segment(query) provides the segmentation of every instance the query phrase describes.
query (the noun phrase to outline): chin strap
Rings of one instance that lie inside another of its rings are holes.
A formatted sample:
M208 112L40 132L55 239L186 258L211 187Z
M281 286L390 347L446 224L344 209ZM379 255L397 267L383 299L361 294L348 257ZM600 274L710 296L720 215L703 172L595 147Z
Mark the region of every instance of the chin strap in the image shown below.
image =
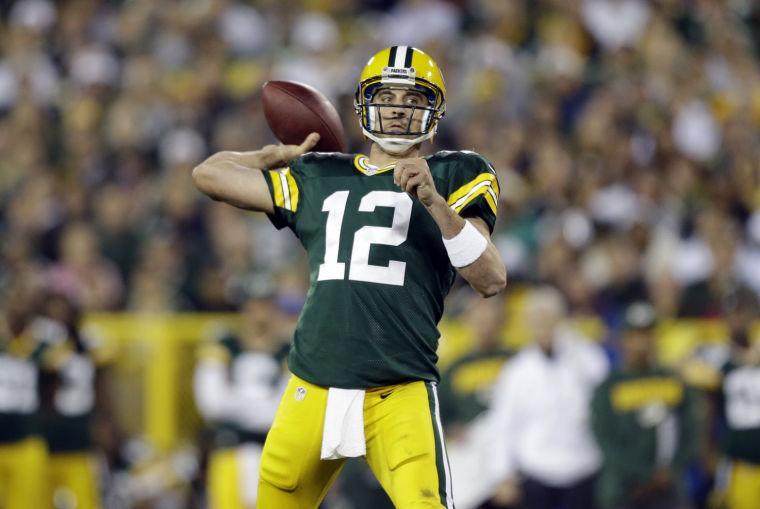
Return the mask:
M437 129L437 125L427 133L417 137L409 139L405 138L384 138L371 133L362 127L363 134L368 138L375 142L386 152L393 155L402 155L410 150L414 146L432 137L435 133Z

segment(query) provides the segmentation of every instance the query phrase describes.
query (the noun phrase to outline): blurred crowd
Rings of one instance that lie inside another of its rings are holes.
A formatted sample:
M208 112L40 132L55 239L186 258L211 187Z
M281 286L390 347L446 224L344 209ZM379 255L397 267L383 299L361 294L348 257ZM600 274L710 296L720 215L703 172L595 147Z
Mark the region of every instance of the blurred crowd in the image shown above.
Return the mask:
M189 171L204 158L217 150L252 150L275 141L263 120L260 87L267 79L289 79L310 83L328 96L340 111L353 153L367 150L352 108L359 71L371 54L391 44L416 45L436 58L447 82L447 109L433 149L474 149L494 163L502 188L494 240L506 262L512 286L542 284L558 288L570 316L597 316L615 338L626 324L626 311L634 302L649 301L657 318L720 318L738 286L760 296L760 3L748 0L138 0L21 0L0 3L0 284L0 309L22 304L29 286L42 286L73 301L78 311L233 311L241 308L263 276L276 282L278 305L291 312L303 299L308 283L304 256L294 236L276 232L266 218L210 201L193 187ZM624 356L613 347L609 357Z
M737 280L760 292L760 141L760 67L757 59L760 10L755 2L694 0L396 1L263 1L199 0L167 1L23 0L3 5L0 60L0 226L5 240L0 255L0 286L7 287L12 273L43 273L60 286L75 287L87 310L226 310L234 308L247 276L263 271L283 277L294 292L303 291L304 281L288 275L304 261L293 237L275 234L265 218L210 203L191 186L190 169L212 151L253 149L274 141L261 114L260 89L266 79L296 79L316 86L337 104L350 138L350 151L366 150L352 106L358 73L370 54L392 43L416 44L439 60L448 86L448 111L435 142L435 149L473 149L493 161L503 187L496 239L514 280L553 282L568 296L573 311L599 314L614 326L624 302L649 296L663 316L716 316L721 292Z

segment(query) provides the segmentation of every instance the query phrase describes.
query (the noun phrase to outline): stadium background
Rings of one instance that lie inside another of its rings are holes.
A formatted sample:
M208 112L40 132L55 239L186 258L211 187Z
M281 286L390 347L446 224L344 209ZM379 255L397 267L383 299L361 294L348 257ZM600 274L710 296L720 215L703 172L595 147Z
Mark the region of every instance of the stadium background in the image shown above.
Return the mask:
M359 71L369 55L393 43L418 46L438 59L448 85L448 109L435 142L436 149L472 149L492 160L503 188L494 240L509 268L510 282L504 300L503 343L517 347L531 337L518 312L532 285L549 282L563 291L575 322L614 355L623 308L635 299L650 298L662 319L660 348L664 362L678 367L698 344L726 338L719 316L725 293L739 282L760 293L760 6L749 0L540 0L442 0L164 1L26 0L2 3L0 35L0 301L7 301L25 280L40 280L75 293L87 313L87 325L105 340L114 376L113 401L126 446L140 451L146 491L158 490L156 507L189 507L198 486L200 420L193 406L190 381L196 345L223 323L235 323L233 313L251 280L265 275L276 280L287 329L307 287L304 255L292 234L276 233L265 217L211 202L192 187L191 168L213 151L253 149L274 141L262 117L259 90L266 79L291 79L309 83L325 93L339 108L354 152L364 147L351 105ZM473 296L457 287L449 302L440 351L442 368L471 347L470 332L459 314Z

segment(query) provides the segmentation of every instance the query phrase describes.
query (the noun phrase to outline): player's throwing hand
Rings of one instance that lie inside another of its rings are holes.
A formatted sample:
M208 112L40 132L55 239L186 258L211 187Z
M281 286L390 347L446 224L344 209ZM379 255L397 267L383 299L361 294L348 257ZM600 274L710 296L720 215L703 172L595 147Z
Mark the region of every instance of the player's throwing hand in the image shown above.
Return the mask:
M417 198L426 206L432 205L436 199L442 198L436 189L427 161L422 158L411 158L398 161L394 170L394 182L404 191Z
M263 167L268 169L281 167L312 149L318 143L320 136L317 132L311 132L300 145L267 145L258 151L261 163Z

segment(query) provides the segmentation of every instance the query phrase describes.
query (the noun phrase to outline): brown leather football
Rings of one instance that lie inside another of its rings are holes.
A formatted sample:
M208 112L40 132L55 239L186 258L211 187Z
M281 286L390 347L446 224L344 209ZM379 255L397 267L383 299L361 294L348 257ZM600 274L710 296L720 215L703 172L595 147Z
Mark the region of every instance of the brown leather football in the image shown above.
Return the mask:
M335 108L324 95L312 87L302 83L291 81L268 81L263 86L262 99L266 121L277 139L284 144L300 145L310 132L320 133L320 140L313 150L327 152L344 152L346 145L346 137L340 118Z

